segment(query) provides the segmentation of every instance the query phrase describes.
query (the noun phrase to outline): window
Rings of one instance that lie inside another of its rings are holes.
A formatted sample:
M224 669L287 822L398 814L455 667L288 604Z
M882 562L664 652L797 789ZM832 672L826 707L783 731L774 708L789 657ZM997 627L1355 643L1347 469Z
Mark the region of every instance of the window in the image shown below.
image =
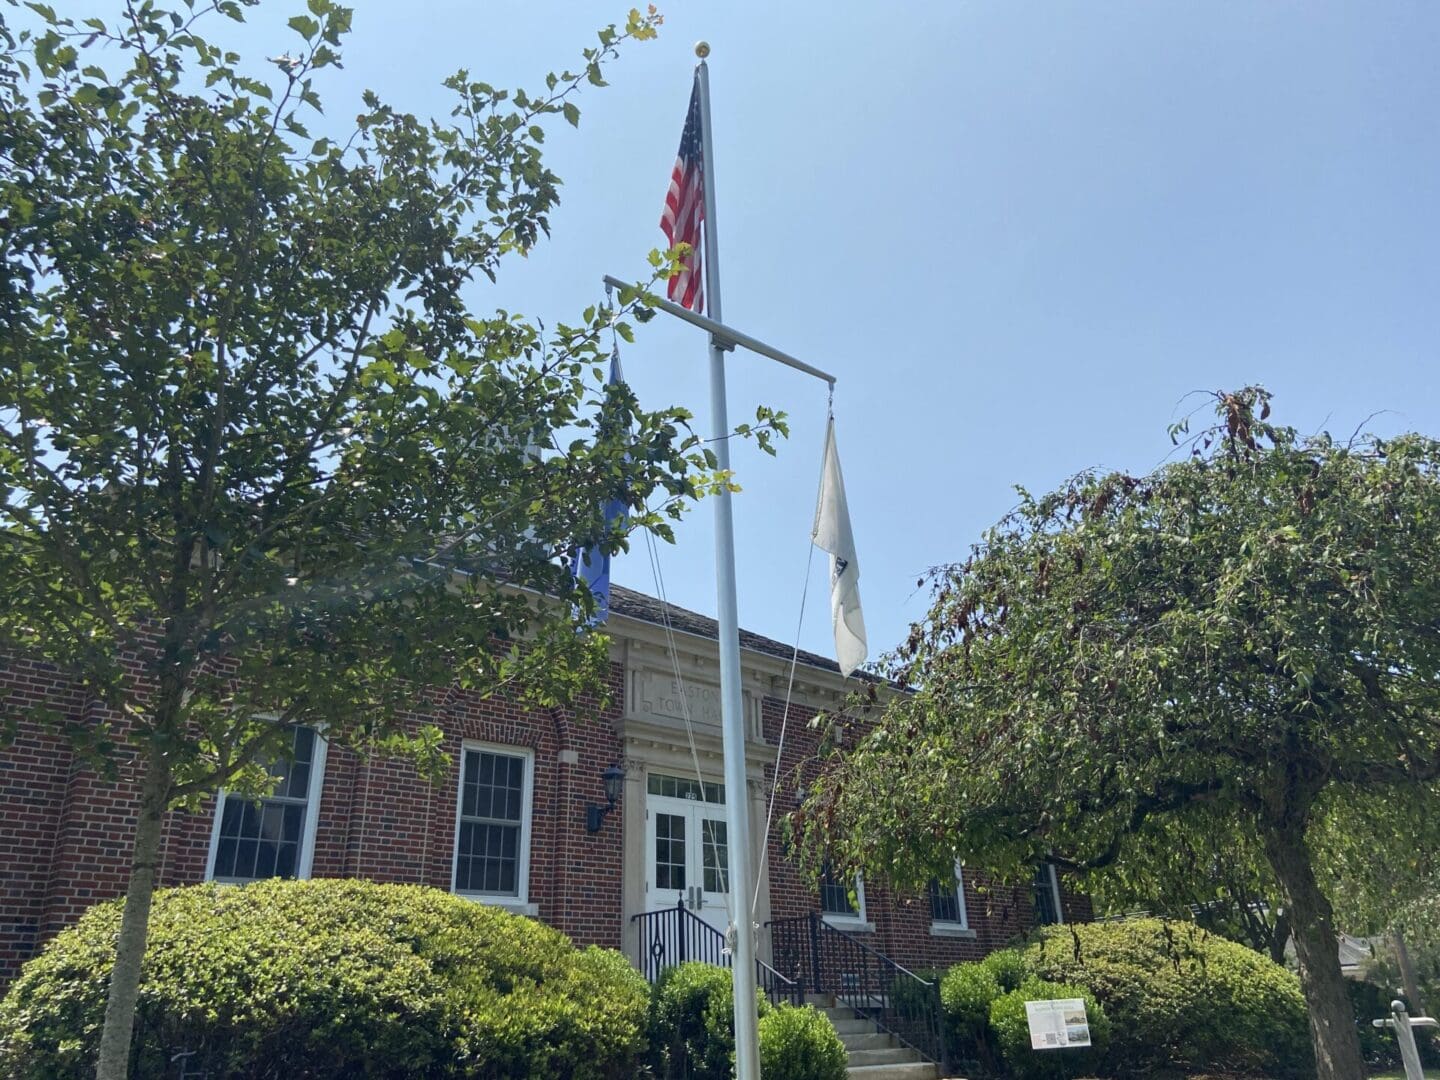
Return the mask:
M822 867L820 882L820 910L826 920L856 928L865 923L865 903L862 877L858 874L850 881L838 880L835 876L831 865L827 860Z
M725 786L720 783L706 782L702 784L698 780L655 773L649 773L647 783L647 794L719 804L725 804Z
M952 880L944 882L935 879L929 883L928 890L933 928L968 930L968 916L965 899L962 868L956 863Z
M1035 918L1037 925L1063 924L1064 919L1056 870L1053 864L1046 863L1037 868L1033 885L1034 898L1033 902Z
M242 882L270 878L306 878L310 874L317 809L324 768L325 741L311 728L296 727L293 734L291 761L275 761L269 768L277 783L271 795L254 801L220 791L206 877L221 882Z
M462 751L453 888L456 893L502 903L525 905L528 897L528 871L533 773L533 756L529 750L468 745Z

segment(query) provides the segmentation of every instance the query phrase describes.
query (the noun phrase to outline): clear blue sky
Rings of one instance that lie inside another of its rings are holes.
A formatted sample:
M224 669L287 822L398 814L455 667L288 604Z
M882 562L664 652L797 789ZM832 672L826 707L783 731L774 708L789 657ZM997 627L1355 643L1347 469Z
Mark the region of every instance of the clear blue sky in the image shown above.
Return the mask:
M1165 428L1186 393L1261 381L1276 393L1276 420L1347 435L1372 412L1376 431L1440 430L1440 6L1432 2L1132 2L1035 4L920 0L907 4L674 0L659 40L627 50L605 90L586 93L580 130L559 124L548 143L550 164L568 182L550 243L475 295L475 303L563 320L597 298L601 273L643 277L688 98L695 39L709 40L726 321L838 375L836 418L859 552L872 656L896 643L925 606L914 585L924 567L957 558L1014 502L1014 484L1044 491L1086 465L1149 470L1170 451ZM321 85L330 116L344 117L362 86L420 114L449 111L439 80L460 65L495 84L537 86L628 7L595 3L359 0L344 70ZM794 637L819 467L825 401L824 384L739 354L730 375L732 418L766 402L791 413L794 435L775 461L744 447L735 461L744 491L736 504L742 624L786 642ZM662 315L624 352L625 372L646 406L681 403L706 416L705 342L699 333ZM714 612L711 509L702 503L661 556L672 601ZM247 55L288 48L287 31L266 32L304 4L269 0L238 39ZM825 573L816 558L802 644L830 655ZM617 582L654 592L643 546L615 563Z

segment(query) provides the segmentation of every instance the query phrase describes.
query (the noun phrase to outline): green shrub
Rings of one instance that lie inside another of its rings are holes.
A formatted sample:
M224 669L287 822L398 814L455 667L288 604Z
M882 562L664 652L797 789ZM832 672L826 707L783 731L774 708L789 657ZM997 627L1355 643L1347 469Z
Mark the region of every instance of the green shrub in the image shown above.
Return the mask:
M830 1021L813 1007L782 1005L759 1019L759 1046L761 1074L766 1080L847 1080L848 1057L844 1046Z
M589 1080L632 1076L642 1051L648 987L619 954L596 949L576 951L565 936L541 924L432 889L337 880L259 882L242 887L208 885L157 891L141 978L132 1075L167 1076L174 1053L198 1051L190 1066L214 1077L566 1077ZM92 1076L121 907L118 901L94 907L27 965L0 1007L0 1074L52 1079Z
M668 1077L686 1076L691 1080L728 1080L734 1069L734 1027L733 988L730 970L699 962L689 962L665 970L657 981L651 997L648 1025L653 1063L660 1075ZM757 992L757 1008L762 1018L770 1011L770 1003Z
M982 962L960 963L952 968L943 976L940 989L946 1024L946 1033L952 1055L958 1059L977 1059L984 1064L993 1065L988 1029L991 1005L1004 992L993 970Z
M1124 1075L1161 1067L1259 1073L1272 1077L1305 1076L1314 1070L1304 1003L1295 976L1252 950L1187 924L1150 919L1047 927L1025 953L1025 961L1040 978L1083 986L1093 993L1116 1028L1116 1038L1110 1052L1111 1065Z
M1093 1075L1099 1063L1103 1061L1111 1032L1110 1023L1104 1011L1089 992L1080 987L1029 977L1018 988L1000 996L991 1005L989 1019L991 1034L1008 1073L1019 1080L1048 1080ZM1032 1049L1026 1001L1079 998L1085 1001L1092 1045L1088 1048Z
M1022 949L1010 948L995 951L987 955L980 963L992 973L1003 992L1011 992L1018 988L1021 983L1033 973L1028 965L1025 953Z

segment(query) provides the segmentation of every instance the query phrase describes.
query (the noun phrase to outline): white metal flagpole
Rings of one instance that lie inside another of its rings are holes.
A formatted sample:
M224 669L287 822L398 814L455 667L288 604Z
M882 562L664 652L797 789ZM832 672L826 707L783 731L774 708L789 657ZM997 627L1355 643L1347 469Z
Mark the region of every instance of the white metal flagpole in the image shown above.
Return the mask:
M731 924L727 936L732 956L737 1080L760 1080L754 935L749 903L753 884L750 856L751 835L746 772L746 737L741 684L732 502L730 492L723 487L715 503L715 542L724 771L726 790L729 886ZM708 316L718 323L722 322L715 202L715 174L707 63L709 46L702 41L694 48L699 60L696 70L701 124L704 215L705 296ZM712 424L718 468L728 473L730 464L724 343L712 334L710 341L710 383Z

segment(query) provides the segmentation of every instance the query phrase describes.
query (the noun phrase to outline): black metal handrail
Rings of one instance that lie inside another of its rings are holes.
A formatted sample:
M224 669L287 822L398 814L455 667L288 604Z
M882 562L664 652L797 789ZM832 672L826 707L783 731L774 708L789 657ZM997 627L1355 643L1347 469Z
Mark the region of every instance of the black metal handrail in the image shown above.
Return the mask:
M944 1067L948 1065L943 1015L937 982L926 980L855 937L826 923L818 913L766 923L771 933L772 959L782 975L820 994L833 994L837 1001L874 1020L879 1027L926 1058Z
M638 967L649 982L654 983L665 969L690 961L699 961L718 966L730 966L725 946L724 934L686 908L683 902L671 907L641 913L632 917L632 922L638 924Z
M666 968L690 961L697 961L727 968L731 966L731 955L723 933L685 907L683 901L672 907L637 914L630 920L637 924L638 944L637 966L649 982L654 983ZM757 987L773 1002L802 1003L804 991L803 984L789 978L764 961L756 959Z

